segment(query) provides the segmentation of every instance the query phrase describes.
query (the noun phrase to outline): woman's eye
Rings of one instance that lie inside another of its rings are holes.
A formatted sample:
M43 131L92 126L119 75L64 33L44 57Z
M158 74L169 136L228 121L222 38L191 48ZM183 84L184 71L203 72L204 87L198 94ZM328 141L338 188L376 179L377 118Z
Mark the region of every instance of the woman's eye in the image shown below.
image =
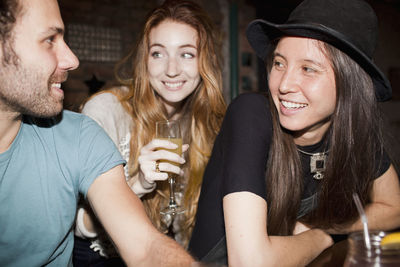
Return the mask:
M283 66L283 65L280 61L274 60L273 62L273 66L277 68L282 68Z
M158 52L155 52L151 53L151 56L154 58L161 58L162 56L162 54Z
M303 70L307 73L312 73L316 71L315 69L308 67L303 67Z
M194 58L194 54L190 53L184 53L183 52L182 57L188 59Z

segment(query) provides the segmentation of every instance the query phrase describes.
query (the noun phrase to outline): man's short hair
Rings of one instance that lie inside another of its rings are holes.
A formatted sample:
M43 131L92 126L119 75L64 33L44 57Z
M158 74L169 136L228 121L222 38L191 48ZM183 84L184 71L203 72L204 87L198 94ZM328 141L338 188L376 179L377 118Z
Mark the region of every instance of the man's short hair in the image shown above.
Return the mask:
M11 60L14 62L16 61L17 57L12 47L13 41L12 31L15 25L17 18L20 13L21 9L22 9L19 3L19 0L0 0L0 40L2 47L3 56L1 60L2 64L8 64Z

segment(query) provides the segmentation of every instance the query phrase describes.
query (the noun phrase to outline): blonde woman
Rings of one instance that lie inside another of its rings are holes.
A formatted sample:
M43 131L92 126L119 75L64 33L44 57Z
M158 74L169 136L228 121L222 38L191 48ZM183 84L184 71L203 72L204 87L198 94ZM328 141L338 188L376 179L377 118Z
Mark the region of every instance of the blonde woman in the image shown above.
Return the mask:
M192 231L203 174L210 155L214 140L219 130L225 110L225 105L222 93L222 85L219 36L210 19L198 5L187 1L167 1L152 12L146 21L140 41L127 57L117 65L117 74L122 86L102 92L92 97L84 106L82 112L96 120L111 137L128 163L125 167L127 181L132 189L142 200L148 215L159 230L173 236L181 244L186 247ZM98 259L103 260L110 255L99 233L99 227L94 224L90 216L90 208L82 209L78 212L76 229L75 264L88 264L90 254L99 252ZM155 139L155 121L166 120L180 120L183 133L184 153L182 157L170 152L156 148L175 148L174 144L168 141ZM164 217L160 215L160 209L167 204L169 195L167 179L167 172L179 174L181 178L179 182L183 190L181 203L187 209L184 214L173 217ZM126 71L127 64L133 66L129 79L122 78L121 72ZM156 162L166 160L179 163L181 167L165 162L159 163L157 171ZM93 248L96 252L90 251L89 246Z

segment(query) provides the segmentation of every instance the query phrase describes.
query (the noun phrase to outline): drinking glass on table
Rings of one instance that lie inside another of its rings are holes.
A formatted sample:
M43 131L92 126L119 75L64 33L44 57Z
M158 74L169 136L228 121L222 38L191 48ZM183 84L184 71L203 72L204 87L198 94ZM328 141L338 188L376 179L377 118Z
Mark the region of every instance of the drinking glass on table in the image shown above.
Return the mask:
M167 121L162 121L156 122L156 138L159 139L167 140L176 144L178 147L174 149L164 149L177 154L180 155L182 154L182 138L180 128L179 121L169 120L165 120ZM159 212L163 215L167 215L169 214L173 216L177 214L183 213L185 210L179 205L177 203L175 199L175 183L178 175L174 173L168 173L168 180L170 192L169 203L167 207L164 208ZM179 164L175 162L169 162L169 163L179 166ZM167 162L169 161L164 160L159 161L162 162Z
M394 243L385 245L382 245L382 242L386 236L390 234L389 232L379 231L369 231L370 241L370 248L367 248L364 241L364 232L355 232L351 234L348 239L349 245L348 251L343 267L389 267L400 266L400 247L398 243Z

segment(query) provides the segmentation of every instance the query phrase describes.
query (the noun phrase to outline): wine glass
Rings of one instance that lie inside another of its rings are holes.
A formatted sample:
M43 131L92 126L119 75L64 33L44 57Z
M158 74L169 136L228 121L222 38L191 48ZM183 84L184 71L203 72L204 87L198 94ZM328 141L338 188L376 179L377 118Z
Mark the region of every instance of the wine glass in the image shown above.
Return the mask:
M173 120L167 120L165 121L160 121L156 122L156 138L166 140L174 143L179 146L174 149L169 149L161 148L177 154L180 156L182 153L182 138L180 128L179 121ZM176 203L175 196L175 181L178 175L174 173L168 173L168 180L170 192L169 203L167 207L164 208L159 212L163 215L171 215L173 216L177 214L183 213L185 211L181 206ZM179 166L179 164L175 162L170 162L166 160L160 160L160 162L168 162L175 165Z

